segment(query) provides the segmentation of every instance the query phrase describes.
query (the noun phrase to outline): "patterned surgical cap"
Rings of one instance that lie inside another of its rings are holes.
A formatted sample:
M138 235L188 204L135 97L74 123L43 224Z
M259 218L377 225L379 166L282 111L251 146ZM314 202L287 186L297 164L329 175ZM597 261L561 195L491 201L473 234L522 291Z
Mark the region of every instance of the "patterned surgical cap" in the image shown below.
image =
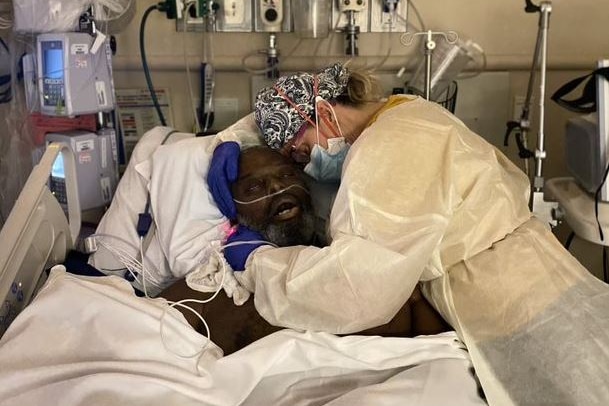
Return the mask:
M255 120L262 133L267 144L274 149L281 149L285 143L294 138L306 120L305 115L309 118L314 116L316 96L320 96L326 100L332 100L344 93L349 77L349 72L342 64L337 63L319 72L315 80L315 74L302 72L278 78L273 86L264 88L257 93L255 105ZM317 82L317 95L314 90L315 82ZM290 99L291 103L287 101L286 97Z

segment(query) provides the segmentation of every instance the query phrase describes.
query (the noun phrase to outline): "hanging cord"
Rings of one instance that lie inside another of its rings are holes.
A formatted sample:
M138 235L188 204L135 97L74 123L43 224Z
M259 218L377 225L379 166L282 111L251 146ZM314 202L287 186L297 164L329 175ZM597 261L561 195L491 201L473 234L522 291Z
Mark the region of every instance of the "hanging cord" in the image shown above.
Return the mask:
M151 78L147 61L145 49L145 29L146 21L149 15L152 11L159 10L159 5L151 5L144 13L140 24L139 39L139 44L142 63L145 76L147 84L151 97L154 106L156 110L160 120L162 126L166 126L167 124L159 103L158 100L155 89L154 89Z
M603 248L603 280L605 283L609 283L609 270L607 262L607 249L608 247L603 245L602 250Z
M567 239L564 245L565 247L565 249L569 250L573 240L575 236L575 232L572 231L567 238Z
M12 83L13 79L11 71L6 75L0 76L0 88L5 87L5 90L0 90L0 104L9 103L12 99ZM11 55L9 48L3 39L0 36L0 44L4 49L9 60L12 60Z
M605 184L609 171L609 163L608 163L604 172L603 178L595 193L595 217L599 232L600 240L604 242L604 236L601 225L599 219L599 207L600 195L604 184Z

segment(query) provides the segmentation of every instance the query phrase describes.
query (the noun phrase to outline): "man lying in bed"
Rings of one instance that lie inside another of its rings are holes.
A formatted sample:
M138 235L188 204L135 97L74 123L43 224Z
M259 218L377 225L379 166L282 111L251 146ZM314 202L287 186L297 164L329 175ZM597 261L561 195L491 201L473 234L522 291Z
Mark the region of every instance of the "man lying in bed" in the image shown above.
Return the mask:
M315 220L308 187L303 172L279 153L266 147L254 147L241 152L239 177L232 188L234 198L237 203L238 219L239 223L260 234L267 240L279 246L320 244L324 238L316 233ZM228 354L238 350L258 339L281 329L266 322L256 311L253 300L248 300L243 306L237 306L225 294L221 294L207 304L189 305L198 311L205 319L211 332L212 340ZM449 327L429 305L416 289L409 300L388 324L359 333L359 334L405 337L423 334L434 334L449 330ZM211 295L190 289L183 279L159 294L169 300L176 301L188 298L203 299ZM205 333L204 327L199 319L189 311L180 309L191 325L200 332ZM239 250L239 245L228 249Z

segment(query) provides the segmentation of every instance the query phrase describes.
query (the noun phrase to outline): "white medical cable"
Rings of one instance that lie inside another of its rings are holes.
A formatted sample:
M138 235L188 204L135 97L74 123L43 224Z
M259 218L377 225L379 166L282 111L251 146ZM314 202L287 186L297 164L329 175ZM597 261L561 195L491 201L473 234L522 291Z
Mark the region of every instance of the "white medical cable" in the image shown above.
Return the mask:
M298 184L292 184L292 185L273 193L248 201L243 201L236 199L233 198L233 201L239 204L247 205L248 204L252 204L263 200L283 193L292 188L299 188L303 190L309 195L309 191L304 187Z
M164 308L159 321L159 331L164 348L169 352L181 358L188 359L202 356L205 350L211 341L211 333L208 325L203 316L193 308L184 304L184 303L191 302L201 304L208 303L215 299L224 286L227 272L225 262L220 252L229 247L233 246L255 244L263 243L274 247L278 247L277 245L263 240L253 240L251 241L237 241L226 244L213 251L219 258L222 265L222 277L219 286L209 298L200 300L201 299L184 299L176 302L168 301L166 302L170 305ZM207 340L201 349L195 353L190 355L180 354L170 349L167 344L164 332L163 322L169 308L174 308L172 307L179 306L186 309L195 314L203 324L206 332L206 336Z
M219 286L209 298L201 300L197 299L183 299L176 302L171 301L167 301L168 306L164 307L159 320L159 331L163 347L169 352L181 358L189 359L202 356L211 339L211 333L208 325L203 316L193 308L184 304L189 302L203 304L210 302L215 299L224 286L227 272L226 265L221 253L224 249L233 246L252 244L266 244L274 247L278 247L277 245L265 240L253 240L251 241L237 241L223 245L212 252L218 256L222 265L222 277ZM202 323L205 329L207 341L200 350L193 354L187 355L178 353L169 347L165 337L163 323L169 308L177 307L176 306L187 309L195 315ZM132 247L132 245L120 237L100 233L91 235L89 238L95 238L96 243L105 248L119 259L125 266L128 272L136 279L138 270L142 276L142 285L146 298L152 299L148 294L146 286L146 275L151 276L149 272L144 266L143 243L143 237L140 237L139 249L142 260L141 262L134 258L120 247L116 247L103 241L103 238L113 238L126 244ZM293 186L303 187L299 185L292 185L284 190L286 190Z
M144 237L140 236L140 242L139 246L141 262L142 276L142 284L144 295L149 298L146 285L146 273L149 272L145 269L144 260L144 256L143 243Z
M111 245L102 241L99 241L98 244L106 249L118 259L125 267L125 268L131 275L135 279L137 279L139 273L144 273L141 270L141 263L134 258L129 254L123 250L117 247ZM102 269L103 271L110 272L120 272L124 269L111 270L107 269Z
M147 280L157 287L161 287L156 282L149 271L144 267L143 242L143 237L140 238L140 243L138 248L134 247L132 244L120 237L107 234L96 233L87 238L94 238L96 243L106 249L118 259L126 268L126 269L135 280L138 280L138 274L141 276L143 292L148 299L149 297L147 290ZM135 249L139 250L142 259L141 262L135 258L129 253L122 248L115 246L103 240L106 239L115 239ZM121 272L123 269L118 270L102 269L103 271L110 272Z
M0 16L0 29L5 30L9 29L12 27L13 21L11 18L5 18Z
M201 356L211 341L211 333L208 325L203 316L197 311L191 307L183 304L189 302L203 304L207 303L215 299L223 287L226 275L226 267L219 251L212 251L220 257L220 262L222 265L222 278L218 287L211 297L202 300L196 299L183 299L176 302L167 301L168 306L164 307L159 322L159 332L163 346L167 351L180 358L189 359ZM193 354L181 354L171 349L167 344L164 332L164 323L165 316L170 308L176 307L177 306L184 308L195 314L202 323L206 332L205 337L206 335L207 340L200 350Z
M377 64L368 69L373 72L382 67L386 62L391 55L392 51L392 46L391 35L393 32L392 28L394 23L397 24L398 16L396 2L391 2L391 9L388 14L390 15L390 19L388 25L389 28L386 36L383 37L387 39L388 47L387 52L381 61Z

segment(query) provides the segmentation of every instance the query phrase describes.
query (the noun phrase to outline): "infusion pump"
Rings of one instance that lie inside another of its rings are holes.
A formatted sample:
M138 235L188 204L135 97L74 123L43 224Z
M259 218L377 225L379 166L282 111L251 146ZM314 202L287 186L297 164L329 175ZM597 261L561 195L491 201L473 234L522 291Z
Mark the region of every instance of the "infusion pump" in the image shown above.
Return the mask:
M47 115L58 116L70 116L111 111L115 105L113 84L111 73L111 52L106 38L100 33L95 37L83 32L69 32L67 33L47 33L38 35L36 58L38 90L40 101L40 112Z
M102 131L98 134L85 131L75 130L62 133L50 133L46 135L46 143L62 142L68 145L73 152L75 157L78 195L81 211L102 207L110 204L118 182L115 135L113 131ZM52 168L49 188L64 210L67 210L66 178L62 154L58 154Z

